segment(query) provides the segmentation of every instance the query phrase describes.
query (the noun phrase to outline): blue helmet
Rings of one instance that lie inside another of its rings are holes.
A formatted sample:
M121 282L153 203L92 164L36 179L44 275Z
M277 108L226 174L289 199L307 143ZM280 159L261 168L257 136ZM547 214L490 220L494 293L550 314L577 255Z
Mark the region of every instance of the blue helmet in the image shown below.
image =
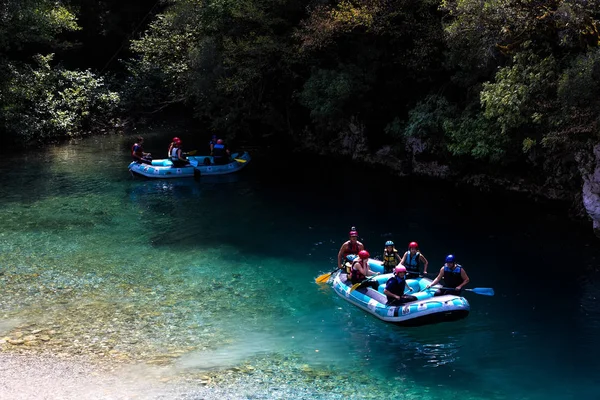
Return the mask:
M390 240L388 240L387 242L386 240L385 246L394 246L394 242Z
M447 263L454 263L455 261L455 256L451 254L446 256L445 261Z

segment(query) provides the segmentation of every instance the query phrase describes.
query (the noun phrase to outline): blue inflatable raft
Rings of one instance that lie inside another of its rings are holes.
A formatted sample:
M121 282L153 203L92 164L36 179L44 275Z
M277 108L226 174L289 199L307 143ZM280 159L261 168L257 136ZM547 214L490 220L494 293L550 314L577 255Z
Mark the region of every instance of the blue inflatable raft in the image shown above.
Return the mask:
M135 162L130 163L128 169L132 174L144 176L148 178L178 178L193 177L198 178L204 175L220 175L233 173L242 169L250 162L251 158L247 152L241 153L233 153L231 157L232 161L230 163L222 165L216 165L212 156L188 156L187 158L190 162L190 166L180 167L174 167L171 161L167 159L152 160L152 165Z
M352 284L344 271L340 270L332 275L332 287L339 296L358 307L382 320L400 325L413 326L458 320L468 316L470 309L468 301L463 297L453 295L433 296L438 286L437 285L429 289L424 289L433 281L427 278L407 279L407 283L413 291L407 290L405 294L415 296L418 300L395 306L387 306L387 297L383 292L386 282L393 274L384 274L371 278L379 283L379 287L377 291L370 287L358 288L351 291ZM374 260L369 260L371 271L382 272L383 268L380 261Z

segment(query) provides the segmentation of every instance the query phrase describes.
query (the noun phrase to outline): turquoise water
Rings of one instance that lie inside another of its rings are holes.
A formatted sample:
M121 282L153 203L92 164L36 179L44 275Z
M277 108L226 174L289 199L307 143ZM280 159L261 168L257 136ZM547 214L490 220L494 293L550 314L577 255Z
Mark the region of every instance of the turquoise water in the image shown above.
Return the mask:
M184 374L219 371L250 365L278 374L307 374L307 384L314 385L317 399L333 393L353 398L381 398L542 399L599 398L597 362L600 352L595 344L600 331L599 278L600 243L585 225L570 222L564 210L513 196L476 193L433 181L393 179L382 173L290 154L276 158L258 157L239 175L168 181L133 179L127 173L129 137L97 137L1 160L0 228L0 337L15 339L41 329L28 351L86 355L120 362L163 363ZM467 293L472 314L463 321L415 328L401 328L379 321L338 297L328 286L315 284L315 277L334 268L337 250L354 224L371 255L380 255L385 241L392 238L402 250L408 241L418 240L433 272L440 267L445 254L455 253L471 277L471 287L494 287L494 298ZM167 140L158 135L146 137L147 149L157 154ZM3 352L18 346L2 343Z

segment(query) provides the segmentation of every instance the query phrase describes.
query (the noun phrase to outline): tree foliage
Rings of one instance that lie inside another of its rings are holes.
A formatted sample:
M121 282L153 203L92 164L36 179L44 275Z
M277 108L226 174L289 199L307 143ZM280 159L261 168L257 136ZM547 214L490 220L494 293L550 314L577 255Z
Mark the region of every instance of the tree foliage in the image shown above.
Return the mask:
M0 5L0 54L22 50L24 46L34 43L51 44L57 44L57 35L64 31L72 31L80 29L76 21L76 16L64 5L59 2L48 0L1 0Z
M98 122L112 118L112 114L118 105L119 97L117 93L107 90L102 79L97 77L90 71L72 71L59 67L51 67L52 55L35 57L38 66L25 65L20 67L9 65L11 72L6 92L3 97L5 104L0 114L8 135L16 140L24 142L45 141L79 135L83 129L88 128Z
M83 134L84 130L114 118L112 114L118 103L118 94L107 89L102 78L97 77L92 71L69 70L59 65L52 65L54 54L50 52L43 56L40 51L69 48L69 44L61 34L80 30L75 16L64 2L41 0L23 0L17 1L3 0L0 9L0 103L0 131L6 144L26 145L35 142L41 142Z
M302 141L307 133L324 147L338 145L337 140L360 125L359 134L374 152L387 143L397 148L418 141L435 157L451 161L453 156L487 162L544 164L549 158L570 158L589 149L597 140L600 79L599 30L600 0L315 0L308 3L298 0L160 0L152 6L140 0L125 4L116 0L20 1L1 0L0 23L0 116L4 132L32 140L76 134L112 117L117 104L130 115L154 114L175 104L189 107L205 129L243 138L283 138ZM83 36L85 44L127 32L138 32L125 53L134 55L125 61L127 75L121 84L121 100L91 68L69 69L62 61L74 62L68 53ZM23 114L26 130L17 129L17 115ZM145 19L149 23L143 31L139 28ZM84 20L82 37L78 20Z
M256 0L229 1L182 0L171 2L171 6L155 20L144 37L132 43L132 49L138 56L130 68L134 77L133 87L145 87L153 89L152 82L164 82L164 87L160 88L154 98L155 104L166 105L175 102L183 102L192 106L199 117L207 120L213 129L249 133L252 125L265 126L279 130L285 129L284 118L273 118L274 113L285 113L292 94L289 90L291 78L289 65L293 60L292 31L296 16L304 12L299 2L288 0Z
M600 5L597 1L577 0L529 1L511 0L507 1L447 0L442 2L442 8L447 14L445 29L449 51L447 59L448 67L454 71L453 80L458 86L466 88L464 101L465 109L480 103L480 111L471 114L473 134L472 140L467 140L469 135L456 135L455 131L449 132L452 140L448 148L456 154L461 154L470 147L473 157L498 159L510 153L514 156L516 151L529 152L538 145L554 144L548 151L561 148L568 144L572 151L586 147L588 140L580 136L567 135L564 128L574 126L568 115L591 115L584 108L585 101L576 100L580 95L570 90L570 106L565 105L567 86L575 84L573 62L581 57L589 59L588 54L597 52L600 37L597 28ZM478 91L468 90L478 86Z

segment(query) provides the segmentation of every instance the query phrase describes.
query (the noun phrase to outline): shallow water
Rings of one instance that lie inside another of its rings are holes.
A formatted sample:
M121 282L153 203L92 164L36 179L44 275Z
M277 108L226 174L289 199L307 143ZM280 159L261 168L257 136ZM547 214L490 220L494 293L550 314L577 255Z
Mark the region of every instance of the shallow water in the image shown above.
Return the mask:
M96 137L1 160L0 228L0 336L15 339L41 329L28 351L48 351L67 355L85 354L121 362L164 363L183 374L230 369L250 365L272 372L274 377L294 371L314 383L315 399L333 393L356 398L389 398L536 399L598 398L596 337L600 334L599 277L600 244L586 225L571 222L559 206L537 204L515 195L483 194L428 180L405 180L388 177L384 173L292 155L255 160L238 175L190 180L156 181L130 178L126 168L131 137ZM328 286L315 284L315 277L334 268L337 250L354 224L371 255L380 255L385 241L393 239L401 251L409 241L418 240L433 272L439 268L446 253L454 253L470 275L472 287L494 287L494 298L467 293L472 308L468 318L457 322L403 329L378 320L339 298ZM169 143L160 134L146 136L146 143ZM1 344L3 351L13 351L20 345Z

